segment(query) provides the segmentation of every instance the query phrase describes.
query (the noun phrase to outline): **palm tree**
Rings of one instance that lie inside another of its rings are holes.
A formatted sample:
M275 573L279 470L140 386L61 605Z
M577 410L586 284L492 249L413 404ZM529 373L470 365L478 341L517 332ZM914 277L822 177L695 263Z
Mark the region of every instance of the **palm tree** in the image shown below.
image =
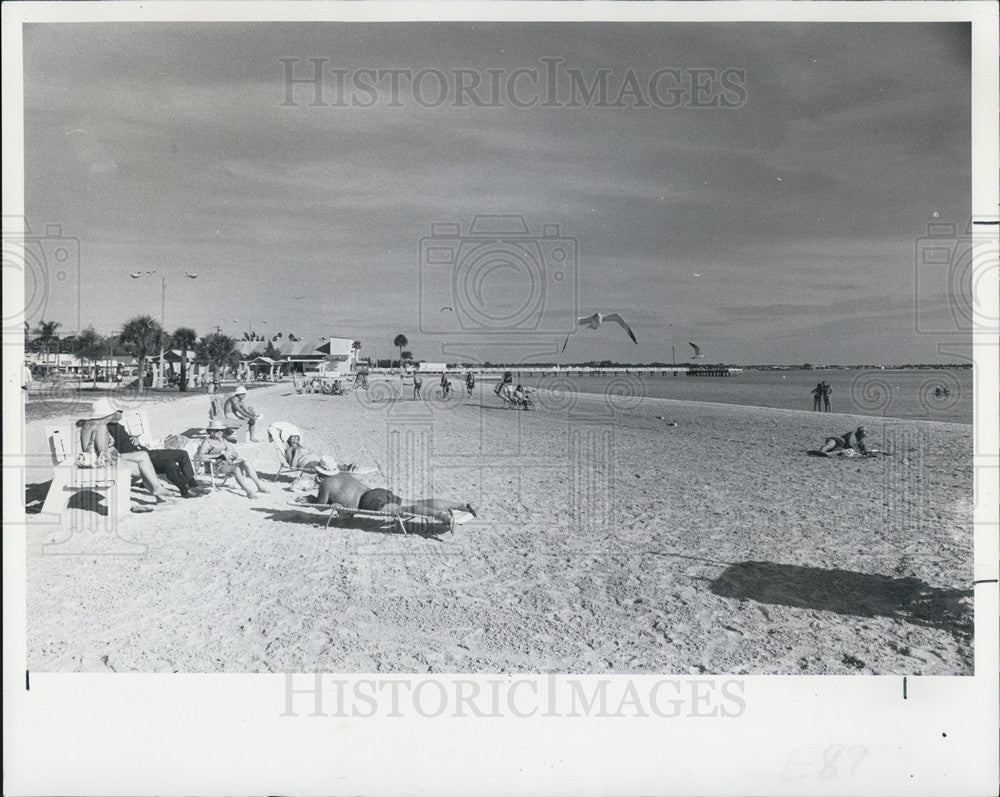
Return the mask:
M393 341L393 345L399 349L400 353L400 367L402 367L403 353L403 348L407 346L409 341L404 334L398 334Z
M182 327L175 330L173 334L173 345L181 349L182 355L180 368L179 389L180 392L186 392L187 388L187 357L188 351L194 348L197 342L197 334L193 328Z
M408 351L403 351L401 354L400 367L404 367L405 364L413 360L413 356L412 352Z
M98 361L108 352L108 341L96 332L94 328L90 326L82 331L76 338L75 353L85 360L90 359L93 365L93 388L97 388L97 381Z
M148 356L159 349L163 332L161 325L153 318L149 316L139 316L129 320L125 323L119 336L119 342L131 355L136 357L138 361L138 391L143 392L145 380L145 361Z
M60 322L52 322L40 321L38 326L35 331L35 335L34 342L41 345L45 354L45 365L46 373L48 373L49 367L48 357L50 345L54 342L57 344L57 353L58 351L59 335L56 333L61 324Z
M224 370L227 365L237 364L239 360L239 354L236 341L232 338L220 333L213 333L202 338L198 344L198 355L210 362L213 372L213 381L217 383L220 381L220 370Z

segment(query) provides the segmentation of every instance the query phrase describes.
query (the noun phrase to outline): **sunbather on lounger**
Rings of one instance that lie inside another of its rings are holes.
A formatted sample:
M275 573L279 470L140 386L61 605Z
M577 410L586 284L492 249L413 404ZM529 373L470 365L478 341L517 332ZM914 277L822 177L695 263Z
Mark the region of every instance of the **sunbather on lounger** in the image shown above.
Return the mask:
M399 512L423 515L447 522L453 511L469 513L476 517L476 511L471 504L438 499L405 499L384 488L371 488L353 476L340 471L333 457L324 456L316 467L318 488L315 504L339 504L345 507L375 512Z
M213 459L218 463L216 467L224 474L231 473L249 498L256 498L258 492L269 492L262 487L257 473L240 455L236 449L224 436L228 428L224 421L216 420L211 422L205 430L209 436L200 445L195 457L196 462L206 462ZM256 487L256 491L249 487L245 477L249 478Z

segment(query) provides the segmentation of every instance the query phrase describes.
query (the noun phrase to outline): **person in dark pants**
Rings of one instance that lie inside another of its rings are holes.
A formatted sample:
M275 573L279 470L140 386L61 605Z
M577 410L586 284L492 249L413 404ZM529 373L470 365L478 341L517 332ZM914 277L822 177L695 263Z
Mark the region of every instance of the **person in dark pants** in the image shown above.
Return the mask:
M196 479L192 463L187 452L180 449L149 449L141 445L125 428L120 422L122 414L120 410L107 425L115 446L120 453L129 453L137 451L145 451L148 455L156 473L162 475L179 489L182 498L195 497L202 494L203 485Z

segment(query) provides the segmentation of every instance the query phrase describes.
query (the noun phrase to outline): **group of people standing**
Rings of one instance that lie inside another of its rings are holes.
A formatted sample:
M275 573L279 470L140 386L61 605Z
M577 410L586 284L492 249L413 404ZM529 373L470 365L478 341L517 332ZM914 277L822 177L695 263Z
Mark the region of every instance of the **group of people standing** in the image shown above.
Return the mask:
M815 388L811 392L814 397L813 411L816 412L822 411L827 412L831 412L831 404L830 400L833 390L832 386L825 380L819 382Z

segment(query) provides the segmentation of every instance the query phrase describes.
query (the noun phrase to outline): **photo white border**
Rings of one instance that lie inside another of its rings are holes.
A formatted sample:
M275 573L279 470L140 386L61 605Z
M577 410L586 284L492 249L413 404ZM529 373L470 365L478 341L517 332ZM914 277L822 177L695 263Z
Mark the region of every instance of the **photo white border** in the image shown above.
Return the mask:
M976 499L975 676L907 678L892 676L740 676L746 708L737 717L601 717L398 718L284 717L287 675L32 674L30 691L25 690L25 541L16 501L7 501L4 512L4 753L6 794L512 794L890 794L894 795L995 794L997 782L998 558L998 344L995 329L975 337L975 441ZM23 216L23 121L20 23L48 21L439 20L914 21L971 21L973 25L973 218L997 220L998 130L998 16L993 2L839 3L389 3L86 3L4 3L3 8L3 215ZM24 491L16 464L23 447L21 372L18 356L4 356L4 492ZM19 301L24 289L4 273L4 303ZM646 688L660 676L614 677ZM433 677L439 682L488 681L488 676ZM998 318L996 290L982 317ZM852 749L858 766L847 766Z

